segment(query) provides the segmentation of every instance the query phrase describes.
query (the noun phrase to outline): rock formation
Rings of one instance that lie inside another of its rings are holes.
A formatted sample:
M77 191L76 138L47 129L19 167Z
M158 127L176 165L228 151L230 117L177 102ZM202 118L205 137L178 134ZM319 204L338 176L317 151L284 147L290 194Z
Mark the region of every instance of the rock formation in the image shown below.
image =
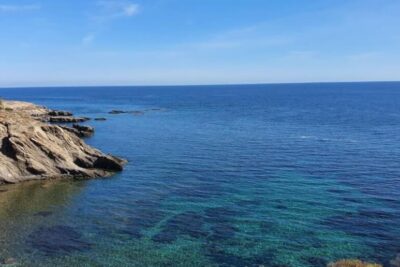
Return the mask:
M91 178L107 176L122 170L125 161L119 158L105 154L85 144L79 136L85 136L89 132L93 133L93 128L84 126L77 125L68 129L64 126L55 125L46 123L48 117L53 115L71 117L71 113L54 113L46 108L29 103L11 101L3 102L4 107L0 111L0 183L15 183L30 180L37 180L63 177L72 178Z

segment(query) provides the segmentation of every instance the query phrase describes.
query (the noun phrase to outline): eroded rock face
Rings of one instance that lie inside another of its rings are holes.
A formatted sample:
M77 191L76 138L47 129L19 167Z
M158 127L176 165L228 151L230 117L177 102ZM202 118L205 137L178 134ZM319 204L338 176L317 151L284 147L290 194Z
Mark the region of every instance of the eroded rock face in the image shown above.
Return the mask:
M0 110L0 183L15 183L30 180L36 180L62 177L81 178L90 178L108 176L123 169L125 161L116 157L105 154L85 144L81 138L73 132L69 131L62 127L57 125L51 125L37 120L37 117L47 113L43 107L37 107L36 111L33 107L25 103L21 109L13 102L13 110Z

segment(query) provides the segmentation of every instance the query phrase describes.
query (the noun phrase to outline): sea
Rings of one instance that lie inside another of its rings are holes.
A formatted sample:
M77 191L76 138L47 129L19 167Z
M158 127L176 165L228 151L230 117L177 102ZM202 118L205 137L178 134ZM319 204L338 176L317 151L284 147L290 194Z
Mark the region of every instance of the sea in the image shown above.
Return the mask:
M79 116L108 119L104 121L91 120L85 124L95 127L95 135L84 140L91 146L129 160L124 171L111 177L91 180L57 180L0 186L0 260L10 261L15 266L216 266L319 267L340 259L358 259L390 266L400 254L400 82L371 82L367 83L336 83L180 86L1 88L0 96L5 99L33 102L53 109L70 111ZM112 110L131 111L125 114L108 114Z

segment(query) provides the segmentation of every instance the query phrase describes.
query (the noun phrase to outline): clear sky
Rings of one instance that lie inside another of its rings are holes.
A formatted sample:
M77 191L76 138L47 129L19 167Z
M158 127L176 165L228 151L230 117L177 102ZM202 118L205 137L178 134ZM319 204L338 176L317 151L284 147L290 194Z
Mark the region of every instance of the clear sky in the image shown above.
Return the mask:
M81 85L117 85L246 83L389 80L400 80L400 0L0 0L0 86Z

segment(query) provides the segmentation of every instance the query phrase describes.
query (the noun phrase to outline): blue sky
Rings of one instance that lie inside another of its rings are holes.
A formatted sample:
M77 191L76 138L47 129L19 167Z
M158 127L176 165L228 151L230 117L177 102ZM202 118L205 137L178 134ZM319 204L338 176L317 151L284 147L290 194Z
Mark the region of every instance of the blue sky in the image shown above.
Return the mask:
M97 85L202 84L341 81L400 80L400 0L83 0L0 0L0 86Z

